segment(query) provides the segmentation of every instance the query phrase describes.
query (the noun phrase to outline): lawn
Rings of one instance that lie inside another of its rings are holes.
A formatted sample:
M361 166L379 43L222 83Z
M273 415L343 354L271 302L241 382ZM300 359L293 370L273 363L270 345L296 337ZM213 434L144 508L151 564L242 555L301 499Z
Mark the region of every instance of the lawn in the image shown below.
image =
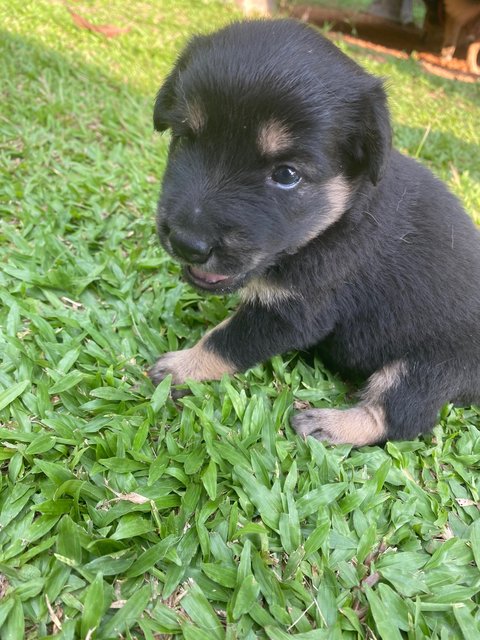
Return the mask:
M130 28L112 39L76 26L64 2L0 0L2 32L0 38L0 299L0 461L0 637L4 640L40 639L185 638L189 640L322 639L476 639L480 637L480 409L444 407L432 437L357 450L298 439L288 422L294 400L320 406L342 406L351 400L351 388L310 355L290 354L220 382L191 385L192 394L175 403L169 396L169 379L155 390L143 373L159 353L192 343L229 313L237 300L200 296L179 280L177 266L160 250L155 237L154 212L169 139L152 132L151 116L154 94L189 34L223 25L238 15L233 4L203 0L87 1L66 3L90 22ZM458 195L476 221L480 222L480 85L463 85L426 75L416 63L366 53L340 45L371 71L386 77L397 146L431 167Z

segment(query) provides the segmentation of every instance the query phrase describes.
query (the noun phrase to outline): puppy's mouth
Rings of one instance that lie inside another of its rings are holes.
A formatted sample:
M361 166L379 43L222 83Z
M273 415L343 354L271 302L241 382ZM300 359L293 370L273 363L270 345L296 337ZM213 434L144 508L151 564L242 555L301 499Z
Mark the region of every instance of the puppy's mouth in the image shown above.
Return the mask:
M184 275L192 284L206 291L226 291L237 287L237 283L242 279L242 276L234 275L228 275L220 274L204 271L192 266L184 267Z

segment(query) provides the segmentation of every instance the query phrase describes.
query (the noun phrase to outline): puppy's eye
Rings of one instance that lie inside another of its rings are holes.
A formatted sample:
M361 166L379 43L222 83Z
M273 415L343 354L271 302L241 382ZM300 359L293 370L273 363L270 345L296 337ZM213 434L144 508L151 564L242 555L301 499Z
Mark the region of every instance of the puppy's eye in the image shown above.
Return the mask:
M185 136L175 133L171 133L171 141L173 145L176 145L182 142L185 138Z
M190 142L194 139L193 133L189 131L184 131L180 132L172 131L171 134L171 142L173 146L177 146L178 144L182 144Z
M278 186L285 189L290 189L295 187L300 181L301 177L298 173L293 167L286 165L281 165L276 167L272 173L271 176L272 181Z

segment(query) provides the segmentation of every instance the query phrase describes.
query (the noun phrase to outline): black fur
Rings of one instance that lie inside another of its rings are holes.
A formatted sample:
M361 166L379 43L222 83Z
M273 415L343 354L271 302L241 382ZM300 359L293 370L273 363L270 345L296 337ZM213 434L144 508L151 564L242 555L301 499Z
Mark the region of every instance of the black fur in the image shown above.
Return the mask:
M375 401L385 414L385 432L374 440L414 437L433 428L440 407L447 401L467 403L480 399L480 246L478 232L455 198L426 168L392 150L389 116L381 80L372 77L313 29L291 20L238 22L208 37L195 38L185 50L157 97L153 119L157 130L172 129L172 144L158 209L158 230L165 249L184 262L186 279L207 291L228 292L258 283L273 295L247 297L229 323L211 332L204 346L241 371L278 353L319 345L329 366L347 375L353 372L367 377L391 363L401 362L396 378L384 387ZM291 143L280 153L259 153L258 134L263 124L274 121L286 127ZM292 189L282 189L270 176L280 164L295 168L302 180ZM330 218L334 204L326 186L339 176L348 191L341 214ZM194 276L200 274L219 274L223 278L212 282ZM189 124L192 108L197 119L195 132ZM152 378L158 381L154 366Z

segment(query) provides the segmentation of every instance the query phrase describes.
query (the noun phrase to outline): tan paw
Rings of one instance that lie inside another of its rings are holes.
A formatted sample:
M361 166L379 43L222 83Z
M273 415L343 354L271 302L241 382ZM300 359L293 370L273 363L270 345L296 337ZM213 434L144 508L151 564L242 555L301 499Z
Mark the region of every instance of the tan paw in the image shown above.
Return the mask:
M234 373L235 369L231 364L215 353L204 346L203 341L199 341L194 347L180 351L169 352L164 355L149 369L148 375L156 385L168 375L171 374L173 384L182 384L187 380L192 380L199 381L220 379L225 373L228 374Z
M182 364L182 361L188 361L188 355L190 348L184 351L169 352L160 357L151 368L147 371L148 375L154 384L158 385L164 378L171 374L173 384L182 384L185 380L184 375L186 371L186 363Z
M334 444L350 444L357 446L372 444L385 440L386 427L383 408L379 405L359 405L350 409L343 410L331 409L311 409L296 414L292 419L292 425L299 435L309 436Z
M450 45L452 46L446 46L442 47L441 52L441 56L442 60L447 61L448 61L452 60L455 52L456 46L454 45Z

